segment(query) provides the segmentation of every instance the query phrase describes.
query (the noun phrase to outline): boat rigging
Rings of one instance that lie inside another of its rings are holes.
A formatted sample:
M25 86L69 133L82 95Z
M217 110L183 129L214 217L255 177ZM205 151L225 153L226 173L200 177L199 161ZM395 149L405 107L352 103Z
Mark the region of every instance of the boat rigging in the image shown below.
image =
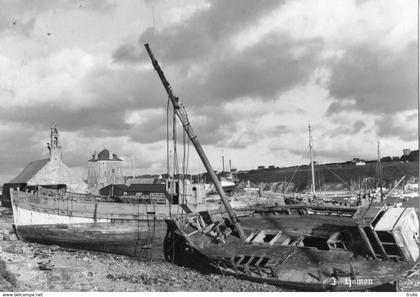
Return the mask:
M178 98L174 94L171 87L153 54L148 44L144 44L145 47L153 64L154 68L157 72L162 83L173 105L175 111L177 115L183 126L186 133L190 139L196 150L206 169L209 174L211 179L214 184L222 202L228 213L229 217L237 232L238 232L239 237L243 240L247 239L245 233L237 217L226 196L209 161L198 139L193 130L189 121L188 115L184 107Z

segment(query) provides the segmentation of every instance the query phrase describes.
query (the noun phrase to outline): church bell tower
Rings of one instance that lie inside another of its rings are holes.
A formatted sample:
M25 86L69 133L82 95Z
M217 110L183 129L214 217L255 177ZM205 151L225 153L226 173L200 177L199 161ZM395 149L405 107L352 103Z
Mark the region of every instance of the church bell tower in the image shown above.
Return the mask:
M50 129L50 141L47 145L49 152L49 157L50 161L56 160L60 160L61 158L61 147L59 144L59 134L55 122L53 122Z

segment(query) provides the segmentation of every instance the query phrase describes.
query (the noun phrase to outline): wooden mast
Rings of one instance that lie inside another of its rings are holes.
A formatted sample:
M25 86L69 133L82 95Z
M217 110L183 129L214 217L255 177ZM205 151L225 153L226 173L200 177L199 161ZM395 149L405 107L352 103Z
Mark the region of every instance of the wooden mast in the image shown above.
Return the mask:
M381 202L383 202L383 198L382 181L382 174L380 158L380 142L378 139L377 145L377 149L378 157L377 161L378 163L379 178L380 196Z
M224 170L225 171L224 161L224 157L223 152L222 150L222 177L223 175Z
M153 64L154 68L157 72L162 83L174 107L174 109L183 126L186 133L190 139L212 180L220 197L223 204L226 209L230 219L239 235L241 239L245 240L246 238L245 232L240 224L238 219L226 196L206 155L198 139L193 130L189 121L187 113L184 107L179 100L180 99L173 94L171 87L153 54L148 44L144 44L145 47Z
M314 164L313 159L312 142L311 128L310 124L308 124L309 132L309 146L310 154L311 168L312 184L311 188L312 188L313 199L314 198L316 194L315 189L315 181Z

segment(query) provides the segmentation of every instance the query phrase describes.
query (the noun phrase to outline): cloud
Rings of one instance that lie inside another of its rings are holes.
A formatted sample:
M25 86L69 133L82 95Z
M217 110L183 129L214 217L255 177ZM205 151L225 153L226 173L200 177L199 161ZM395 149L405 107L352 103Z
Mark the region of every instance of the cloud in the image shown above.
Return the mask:
M357 122L356 120L353 126L353 132L356 133L360 132L365 126L366 128L366 124L361 120L357 120Z
M335 128L333 130L326 132L331 136L336 136L344 134L351 135L353 135L359 133L362 129L366 127L366 125L364 121L362 120L356 120L353 124L352 126L346 126L344 122L343 121L342 126Z
M379 114L383 113L390 114L395 112L409 110L417 107L417 43L410 43L402 52L393 52L385 49L361 48L353 48L348 50L344 55L333 67L329 89L332 96L338 100L338 103L333 103L328 110L332 113L340 109L339 107L348 107L366 112ZM342 100L352 100L353 107L339 102Z
M138 46L131 44L127 43L121 45L116 49L112 55L114 61L119 62L131 64L139 62L143 56L142 52L143 48L139 48Z
M166 27L160 30L153 28L146 29L140 36L138 44L130 43L123 43L113 52L113 58L115 62L128 65L143 62L150 64L142 43L149 43L173 87L188 105L217 104L245 96L260 97L264 99L271 99L280 92L299 84L304 84L315 69L323 46L322 42L318 37L304 42L294 40L288 33L271 32L265 36L263 40L248 47L239 53L232 45L234 41L234 35L247 29L264 17L274 9L282 6L282 2L274 1L267 1L263 4L252 1L233 1L227 3L223 1L211 1L209 6L200 10L184 21L172 26Z
M27 13L34 14L38 14L47 12L52 11L56 13L64 11L71 9L77 9L83 7L93 11L100 12L106 11L115 8L115 4L114 4L107 0L81 0L77 1L71 0L63 0L59 2L52 0L39 0L35 1L27 0L16 0L12 1L4 0L0 0L1 11L8 14L12 16L18 14Z
M3 16L0 11L0 32L7 32L15 34L21 34L19 35L29 36L35 26L36 19L34 17L26 18L16 18Z
M146 59L146 55L143 51L138 52L138 48L143 46L144 43L151 43L152 49L156 49L156 55L163 61L171 63L175 62L178 63L196 61L212 52L217 52L224 48L223 41L228 41L233 33L252 25L260 17L276 7L282 5L283 1L271 0L257 2L250 0L236 0L227 2L222 0L211 0L206 8L200 10L192 15L187 19L172 26L159 30L152 28L147 29L139 36L138 43L138 47L125 46L119 47L113 57L118 61L123 61L130 60L134 57Z
M298 47L299 43L294 43L289 36L273 34L263 41L244 50L241 54L233 53L218 59L207 67L203 67L206 71L206 75L199 81L188 81L181 87L187 91L186 97L196 97L200 103L207 102L207 104L217 104L224 101L247 96L265 99L271 99L278 94L299 84L305 84L309 79L316 66L317 56L322 44L315 40L306 44L307 50L300 54L299 58L294 57L294 48Z
M269 136L274 137L278 137L287 133L291 132L290 128L283 124L279 124L281 125L277 125L271 129L270 129L265 133Z
M375 122L377 128L377 132L378 136L383 137L395 137L405 141L416 141L418 138L418 127L412 119L413 117L417 117L417 113L411 112L407 114L403 113L399 113L391 116L389 115L383 115L378 118Z
M39 0L35 1L27 0L16 0L12 1L4 0L0 0L0 33L4 32L14 34L18 33L28 37L35 27L37 19L41 14L45 14L50 12L54 13L58 13L70 10L83 9L93 12L103 13L115 9L116 5L106 0L81 0L77 1L67 0L60 1L50 0Z
M13 176L18 174L20 169L27 165L29 161L40 159L42 158L42 147L44 146L46 151L46 144L47 138L45 138L45 145L40 139L41 133L35 127L7 124L9 125L0 125L0 136L3 141L0 150L0 161L2 165L0 173L0 177L4 182L13 178Z
M375 154L375 147L369 147L371 140L379 135L384 138L384 149L397 150L395 141L402 142L401 146L411 147L417 135L417 101L417 47L412 5L402 1L370 1L357 3L344 0L339 5L332 1L233 1L213 0L205 1L183 0L181 4L163 1L131 2L88 0L72 1L30 0L0 1L0 36L4 42L0 55L0 136L11 140L15 134L23 139L13 139L6 146L8 151L14 152L16 168L45 155L45 141L51 120L56 121L66 141L65 158L69 165L86 166L86 160L94 150L106 147L127 157L135 152L149 161L140 165L152 170L165 168L166 138L166 94L146 54L143 43L149 42L175 92L187 109L194 129L209 156L219 160L220 148L231 151L239 168L265 163L293 164L308 159L306 122L313 122L315 147L326 160L348 160L356 151L363 155ZM9 155L0 149L0 163ZM7 168L11 170L12 162L5 160ZM1 126L8 126L8 132L1 131ZM194 168L201 168L198 157ZM47 39L44 32L53 32Z

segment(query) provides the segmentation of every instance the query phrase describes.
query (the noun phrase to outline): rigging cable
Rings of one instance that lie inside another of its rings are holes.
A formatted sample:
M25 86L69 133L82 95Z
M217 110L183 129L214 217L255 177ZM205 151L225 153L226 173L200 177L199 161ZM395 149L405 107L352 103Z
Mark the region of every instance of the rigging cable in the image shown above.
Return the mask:
M179 216L180 204L180 199L179 191L180 193L179 180L180 175L179 172L179 166L177 150L177 134L176 127L177 129L176 122L176 111L174 107L173 112L173 142L174 152L173 159L174 157L173 164L173 168L174 182L176 179L178 187L178 201L177 216ZM175 176L177 177L175 180Z
M345 181L341 178L335 173L326 166L327 165L322 164L322 166L323 166L329 171L342 182L350 189L351 188L346 181Z
M173 137L174 155L173 154L174 161L173 169L174 171L174 179L177 174L179 179L179 167L178 160L177 147L177 143L176 118L176 113L174 108L173 113Z
M311 187L312 183L311 176L312 172L311 174L311 166L309 163L307 173L307 185L309 185L309 189L307 190L311 191Z
M318 166L316 166L314 170L315 173L316 171L316 177L318 184L318 188L319 196L322 196L322 188L321 179L322 181L321 172L321 168Z
M169 217L172 218L171 207L172 209L172 196L170 192L171 183L170 182L170 166L169 147L169 141L170 143L169 136L169 114L170 98L168 97L166 113L166 135L167 155L166 153L167 161L167 187L169 199Z
M183 131L183 151L182 170L182 205L185 205L186 203L186 180L185 182L186 174L186 166L185 168L186 162L186 133L187 132ZM182 215L183 213L183 209L182 207L181 214Z
M296 168L292 176L288 182L287 182L285 187L283 187L283 196L285 192L286 191L289 184L291 183L297 172L299 167L297 165Z

